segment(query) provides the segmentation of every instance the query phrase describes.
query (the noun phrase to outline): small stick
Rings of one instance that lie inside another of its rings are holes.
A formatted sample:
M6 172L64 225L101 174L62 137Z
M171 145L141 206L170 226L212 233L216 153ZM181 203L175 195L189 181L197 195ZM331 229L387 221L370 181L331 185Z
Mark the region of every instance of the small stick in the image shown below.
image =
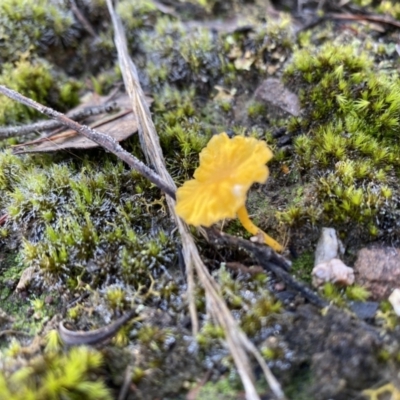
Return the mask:
M113 337L119 330L122 326L136 315L137 315L136 309L128 311L118 319L112 323L104 327L95 330L84 332L86 331L72 331L68 329L64 326L63 322L60 322L59 329L59 333L62 340L66 345L76 346L77 345L95 345L103 342Z
M214 230L209 230L210 235L208 236L217 244L228 244L243 248L251 252L256 257L258 262L265 270L269 270L290 287L296 290L302 295L311 303L320 308L325 308L328 304L328 302L321 298L308 287L292 277L287 271L290 266L289 262L283 257L277 254L270 248L264 245L256 244L249 241Z
M108 135L102 133L87 126L78 123L67 117L63 114L54 110L26 97L15 91L10 89L3 85L0 85L0 92L10 98L29 107L33 108L49 117L57 120L62 124L76 131L104 148L115 155L153 183L161 190L173 199L175 199L175 189L165 182L162 179L159 175L134 156L122 148L116 140Z
M97 38L97 35L94 29L90 23L82 13L78 7L75 2L75 0L70 0L71 8L74 14L78 21L82 24L85 29L93 38Z
M0 128L0 139L21 136L35 131L39 132L47 130L52 130L58 128L63 125L61 122L54 120L45 120L43 121L39 121L35 123L16 127L12 126L8 127ZM113 111L118 107L116 103L112 103L101 106L85 108L74 113L71 113L68 117L75 120L78 120L86 118L90 116L106 113Z
M128 365L125 371L123 384L120 390L120 392L118 396L118 400L125 400L129 392L130 386L132 383L132 371L133 369L131 365Z

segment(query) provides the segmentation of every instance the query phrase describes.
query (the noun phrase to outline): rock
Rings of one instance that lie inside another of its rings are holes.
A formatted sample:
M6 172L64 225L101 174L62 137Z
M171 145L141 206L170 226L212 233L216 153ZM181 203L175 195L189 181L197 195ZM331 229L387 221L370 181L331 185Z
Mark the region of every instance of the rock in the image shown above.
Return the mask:
M392 293L389 297L388 300L391 304L396 314L396 315L400 316L400 290L399 288L395 288Z
M359 251L354 267L356 283L362 286L371 292L371 296L373 300L380 300L387 299L394 289L400 287L400 249L392 247L377 246L373 246L368 248L364 248Z
M273 78L268 78L262 82L260 86L256 89L254 97L257 101L261 102L267 105L269 112L277 116L285 116L289 115L298 116L300 113L300 103L297 95L287 89L280 80Z
M344 286L348 286L353 284L355 279L353 269L347 266L339 259L335 258L330 260L319 264L314 267L312 273L312 283L314 287L319 287L328 282L335 283Z
M375 316L375 315L378 310L379 306L379 302L369 301L352 301L348 303L351 310L356 314L359 319L368 320L372 320Z
M379 331L354 317L350 314L333 306L329 306L323 317L316 308L308 304L297 308L295 318L287 322L288 330L283 334L283 338L287 344L288 348L296 355L292 360L291 368L296 362L304 367L305 360L310 360L308 370L313 379L308 383L305 398L309 399L324 400L331 399L342 400L355 398L354 391L359 391L367 387L371 387L371 382L376 382L383 378L385 371L379 358L380 351L384 348L384 338L380 336Z
M344 250L343 245L337 236L335 229L331 228L322 228L322 232L316 248L314 266L316 266L319 264L325 263L335 258L339 258L339 255L343 254Z

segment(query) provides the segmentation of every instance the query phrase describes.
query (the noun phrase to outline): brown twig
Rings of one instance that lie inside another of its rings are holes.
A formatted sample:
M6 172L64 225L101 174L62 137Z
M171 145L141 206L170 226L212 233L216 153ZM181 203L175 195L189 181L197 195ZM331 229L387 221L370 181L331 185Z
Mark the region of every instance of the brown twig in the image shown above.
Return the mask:
M311 303L320 308L326 307L329 303L321 298L308 287L295 279L286 271L290 265L286 259L274 252L271 248L258 244L250 242L250 241L223 233L216 230L209 230L209 238L216 244L222 244L240 247L249 251L256 257L258 262L265 270L270 271L274 274L286 284L297 291Z
M90 23L82 13L79 9L75 2L75 0L70 0L71 7L72 11L77 19L82 25L87 32L94 38L97 38L97 35L94 29Z
M34 132L41 132L47 130L52 130L58 128L64 124L56 120L45 120L43 121L39 121L35 123L19 126L12 126L0 128L0 139L20 136ZM71 113L68 117L75 120L80 120L92 116L113 111L117 108L117 103L112 103L101 106L85 108L74 113Z
M0 337L11 335L17 335L30 336L30 333L16 330L10 329L6 329L8 330L4 330L0 331Z
M132 373L133 369L131 365L128 365L125 371L123 384L120 390L120 392L118 396L118 400L124 400L127 398L131 384L132 384Z
M15 91L8 88L6 86L0 85L0 93L1 93L14 100L33 108L49 117L57 120L64 125L74 130L103 147L115 155L152 182L161 190L175 200L175 190L156 173L142 162L122 148L116 140L109 136L84 125L82 125L65 116L65 115L28 98Z
M64 326L63 322L60 322L59 329L59 333L62 340L66 345L76 346L79 345L93 345L102 343L111 338L115 335L124 324L137 315L136 309L128 311L118 319L112 323L104 327L95 330L89 331L72 331L68 329Z
M342 20L368 21L372 22L385 24L390 25L397 28L400 28L400 22L389 16L385 15L379 15L357 14L345 14L335 13L327 14L327 18L330 18Z
M392 26L399 29L400 27L400 22L389 16L385 15L370 15L366 14L334 13L328 13L322 16L318 16L297 30L296 33L299 34L299 33L312 28L321 23L325 21L333 20L354 21L368 21Z

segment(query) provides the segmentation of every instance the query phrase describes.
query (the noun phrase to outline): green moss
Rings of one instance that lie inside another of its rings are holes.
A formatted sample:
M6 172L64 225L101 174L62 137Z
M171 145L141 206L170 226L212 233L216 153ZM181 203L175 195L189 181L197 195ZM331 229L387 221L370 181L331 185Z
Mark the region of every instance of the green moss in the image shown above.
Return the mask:
M331 302L337 305L345 307L348 301L365 301L370 297L370 292L364 288L357 285L349 286L345 288L340 288L331 283L327 283L323 286L322 291L323 295Z
M0 39L3 44L0 51L0 60L3 62L12 62L17 60L24 53L28 51L40 51L45 52L52 46L60 44L68 45L76 39L78 31L72 11L67 6L65 2L54 3L50 3L46 0L3 0L0 5Z
M139 274L147 282L149 270L157 270L172 261L171 239L161 232L150 236L144 236L143 231L149 229L152 223L146 216L150 212L152 191L148 182L133 172L126 170L122 164L105 161L100 168L88 162L80 172L76 172L72 164L37 165L16 163L10 171L10 164L13 160L13 156L3 152L3 171L3 186L6 190L3 197L4 203L11 220L17 225L24 225L24 235L22 239L22 249L23 259L26 266L36 266L48 273L62 276L72 284L78 277L86 279L90 276L86 270L93 264L104 267L95 279L97 283L110 274L139 282ZM136 188L141 188L141 194L136 194ZM16 168L20 168L19 173L14 173ZM162 210L163 202L159 201ZM19 179L24 175L26 179Z
M387 15L391 15L394 19L398 20L400 17L400 5L396 2L385 0L383 1L379 2L379 4L377 7L377 11L383 14Z
M209 400L217 398L223 400L232 400L237 399L238 394L238 390L237 385L228 378L223 378L215 382L207 382L200 390L197 397L198 400Z
M23 366L16 370L2 371L0 374L0 399L18 400L27 399L53 399L57 398L74 399L104 399L102 400L111 399L111 394L104 382L96 377L96 372L102 364L102 358L100 353L94 350L83 347L74 348L64 354L51 352L37 358L32 358ZM15 364L17 362L7 357L8 361Z
M249 117L254 119L255 118L262 115L266 114L266 108L265 104L258 102L253 102L247 106L247 113Z
M15 290L17 284L26 267L22 261L20 253L10 253L5 256L1 263L0 274L0 289L1 310L9 317L8 326L16 331L20 331L24 335L33 335L40 332L46 322L57 312L59 305L59 293L50 291L41 292L37 290L36 285L29 281L24 291L26 296L21 296ZM52 298L51 304L45 301ZM4 345L2 340L1 346Z
M293 169L301 172L306 193L316 193L314 197L304 197L299 203L288 202L286 209L280 212L278 216L283 222L293 225L295 222L312 220L314 212L323 224L350 224L355 228L363 227L364 237L374 238L382 234L377 217L385 209L386 214L391 208L391 200L397 189L389 183L397 173L399 165L399 145L396 138L397 132L400 127L400 108L399 85L397 76L388 74L383 70L374 70L370 54L354 46L329 43L318 49L309 48L295 52L293 61L285 71L286 82L298 90L304 113L301 120L296 117L289 125L289 132L307 132L295 138L295 155Z
M159 133L160 141L166 159L168 169L170 173L179 185L185 181L192 178L193 173L198 165L198 153L205 147L211 136L211 130L204 125L196 115L197 111L195 90L191 89L180 91L169 85L165 85L162 90L159 97L155 101L154 108L157 113L155 117L155 124Z
M350 300L361 301L365 301L370 297L371 293L366 289L362 287L357 285L353 285L346 288L346 297Z
M210 90L218 80L222 78L222 72L227 61L223 54L220 41L207 29L201 28L197 28L188 33L180 22L173 22L168 18L163 18L158 18L153 32L142 32L140 40L148 57L147 64L150 66L148 71L150 81L154 84L160 84L166 81L183 86L190 82L195 84L198 90Z
M282 309L281 303L272 297L272 296L264 287L266 276L260 275L248 280L235 280L222 264L220 269L215 274L221 287L221 292L225 300L230 308L238 310L238 316L240 312L239 322L242 328L247 334L251 336L255 335L275 320ZM246 290L251 293L251 297L243 296Z
M297 277L306 282L311 283L311 274L314 264L314 253L310 252L305 252L295 259L293 261L291 270Z
M157 9L156 5L152 2L147 0L138 2L127 1L125 0L118 3L116 10L121 17L125 25L126 31L130 37L136 29L141 28L150 23L154 23L155 17L157 14Z
M352 46L342 46L328 44L323 46L318 50L301 50L295 53L294 60L285 72L286 80L291 84L295 83L301 89L300 98L305 109L307 118L315 125L328 120L332 121L332 116L339 122L343 124L343 128L348 130L351 135L357 131L381 138L388 138L392 137L397 127L399 114L398 105L400 101L397 95L398 91L398 81L395 77L384 72L372 72L372 60L367 54Z
M28 60L23 56L18 62L3 64L0 76L0 84L4 85L19 92L24 95L42 104L47 104L59 109L63 109L78 104L78 91L81 85L74 81L61 76L57 76L52 72L50 64L41 59L36 59ZM2 96L0 108L0 124L3 125L27 120L38 115L38 112L6 97Z

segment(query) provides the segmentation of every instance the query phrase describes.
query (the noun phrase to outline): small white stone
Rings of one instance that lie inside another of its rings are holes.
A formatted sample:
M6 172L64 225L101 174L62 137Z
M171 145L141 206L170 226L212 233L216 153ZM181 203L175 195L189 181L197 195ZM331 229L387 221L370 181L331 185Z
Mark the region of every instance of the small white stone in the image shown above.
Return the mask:
M331 228L322 228L322 232L316 247L314 267L322 263L327 262L335 258L339 258L339 255L344 253L343 245L340 240L337 236L335 229Z
M396 315L400 316L400 290L399 288L395 288L389 297L388 300L391 304L396 314Z
M346 265L339 259L335 258L330 260L319 264L314 267L312 273L312 283L314 287L319 287L328 282L335 283L340 284L338 285L348 286L353 284L355 279L354 274L354 270Z

